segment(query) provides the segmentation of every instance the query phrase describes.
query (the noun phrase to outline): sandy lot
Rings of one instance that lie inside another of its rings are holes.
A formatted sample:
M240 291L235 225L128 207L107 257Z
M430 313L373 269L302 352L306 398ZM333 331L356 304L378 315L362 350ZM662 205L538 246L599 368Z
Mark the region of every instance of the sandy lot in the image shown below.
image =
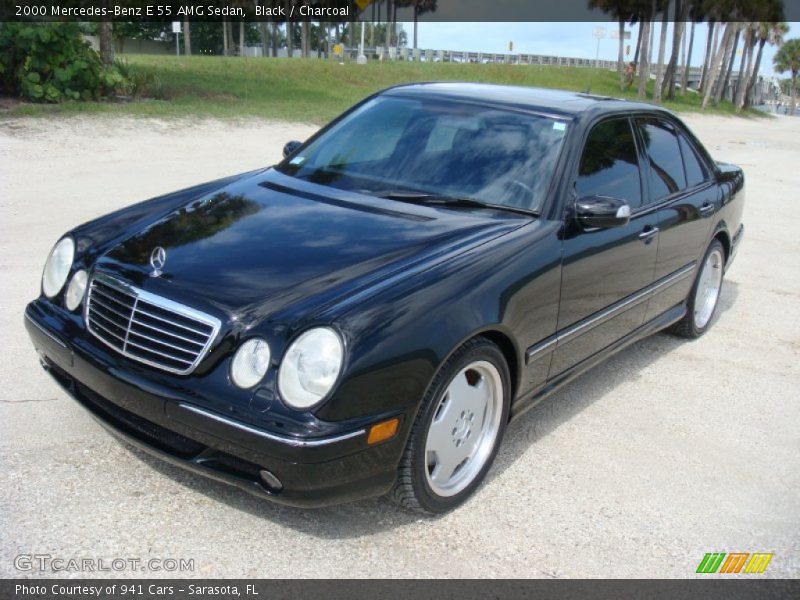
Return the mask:
M45 255L62 232L86 219L162 192L275 162L286 140L306 138L315 129L307 125L257 122L192 124L120 119L17 120L0 123L0 510L0 575L15 576L13 558L20 553L50 554L59 558L194 558L196 576L293 577L690 577L706 551L775 552L765 576L800 576L800 210L800 118L751 120L695 116L686 118L716 158L744 165L748 180L745 241L724 285L719 320L707 337L691 343L660 334L631 347L561 391L510 428L494 469L478 494L457 512L432 520L405 513L384 499L314 511L281 508L161 463L116 443L41 370L23 327L23 308L37 293ZM161 574L123 571L122 577Z

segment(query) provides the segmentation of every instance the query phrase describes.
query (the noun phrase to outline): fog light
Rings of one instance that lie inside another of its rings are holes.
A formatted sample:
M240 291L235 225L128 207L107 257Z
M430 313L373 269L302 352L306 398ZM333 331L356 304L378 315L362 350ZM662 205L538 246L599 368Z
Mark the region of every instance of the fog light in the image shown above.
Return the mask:
M399 424L399 420L397 417L392 419L378 423L372 426L369 433L367 441L368 445L375 444L386 440L394 436L397 432Z
M277 492L282 490L283 486L280 480L271 472L263 468L260 472L261 477L263 480L271 490Z

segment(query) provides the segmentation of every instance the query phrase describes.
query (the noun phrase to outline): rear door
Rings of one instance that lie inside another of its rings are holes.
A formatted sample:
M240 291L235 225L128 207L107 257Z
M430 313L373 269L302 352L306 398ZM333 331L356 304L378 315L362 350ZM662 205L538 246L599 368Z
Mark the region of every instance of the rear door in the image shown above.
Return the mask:
M645 208L640 155L630 118L625 116L607 119L593 126L585 141L576 179L574 198L594 195L609 196L625 200L633 212L630 223L620 227L587 230L578 227L572 214L568 215L564 235L561 297L558 321L558 343L551 363L550 376L555 376L615 342L641 325L645 316L646 298L637 297L638 292L652 283L658 244L656 213Z
M649 320L668 310L685 299L694 281L695 263L703 252L718 203L718 190L712 179L711 170L690 138L678 124L667 118L649 116L635 119L639 137L644 154L647 201L656 213L656 223L660 233L654 280L655 291L648 303L645 320Z

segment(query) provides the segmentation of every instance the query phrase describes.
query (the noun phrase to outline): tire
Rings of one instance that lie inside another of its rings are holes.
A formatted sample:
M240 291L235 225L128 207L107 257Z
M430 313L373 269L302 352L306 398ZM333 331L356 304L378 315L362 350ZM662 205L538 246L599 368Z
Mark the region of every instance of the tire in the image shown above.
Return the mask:
M509 369L503 354L495 344L483 337L476 337L459 347L438 371L423 399L400 463L397 481L389 496L403 508L430 514L444 513L463 503L480 484L491 466L503 437L508 420L511 388Z
M684 317L669 329L669 332L684 338L695 339L704 334L713 324L717 308L723 280L725 261L725 252L720 240L714 239L706 250L694 283L687 299L687 311Z

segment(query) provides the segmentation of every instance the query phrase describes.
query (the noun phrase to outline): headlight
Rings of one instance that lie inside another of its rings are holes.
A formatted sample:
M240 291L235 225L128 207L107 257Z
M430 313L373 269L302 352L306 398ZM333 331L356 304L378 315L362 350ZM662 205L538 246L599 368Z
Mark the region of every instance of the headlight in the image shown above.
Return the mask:
M87 271L81 270L74 274L70 282L65 295L65 303L68 310L73 311L79 307L83 298L86 289L88 278Z
M270 361L270 349L266 341L262 339L256 338L243 343L236 352L232 361L230 372L231 379L235 385L241 388L251 388L261 381L268 369Z
M73 261L75 245L71 238L67 237L60 240L53 248L46 262L42 278L42 289L46 296L50 298L54 297L62 288L68 276Z
M336 382L340 372L343 360L343 345L340 338L331 328L316 328L303 333L288 349L280 367L278 379L279 390L284 401L291 407L297 409L306 409L320 402L330 391Z

